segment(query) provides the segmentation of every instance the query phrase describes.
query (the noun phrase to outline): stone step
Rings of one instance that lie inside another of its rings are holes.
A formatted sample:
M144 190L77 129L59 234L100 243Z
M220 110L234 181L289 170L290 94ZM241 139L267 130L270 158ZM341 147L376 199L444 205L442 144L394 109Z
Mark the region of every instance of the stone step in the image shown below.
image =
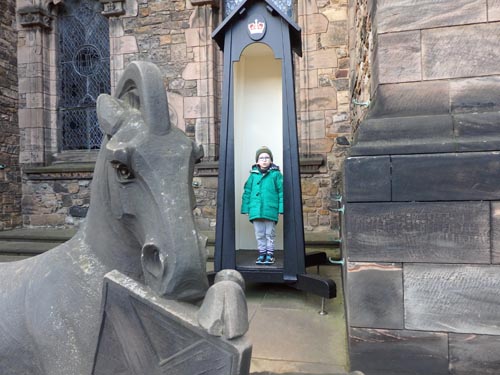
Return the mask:
M73 237L77 230L74 228L22 228L6 231L0 231L0 261L14 260L40 254L68 240ZM326 252L327 256L336 259L340 259L340 254L339 243L334 233L308 233L306 236L306 252L318 251L322 251ZM212 232L202 232L207 238L208 261L213 261L215 242L215 234Z
M35 241L0 241L0 254L12 254L35 255L40 254L57 246L61 244L61 242Z
M76 233L76 229L72 228L20 228L22 229L17 229L5 231L0 231L0 241L21 241L52 242L57 242L61 243L68 240Z

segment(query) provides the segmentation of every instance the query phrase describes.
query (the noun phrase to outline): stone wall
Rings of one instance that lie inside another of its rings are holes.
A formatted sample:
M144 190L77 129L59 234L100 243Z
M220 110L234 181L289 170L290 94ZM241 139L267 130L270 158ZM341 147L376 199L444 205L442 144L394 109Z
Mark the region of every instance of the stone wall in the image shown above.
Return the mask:
M349 31L350 65L350 82L351 104L351 124L353 133L358 127L360 122L366 117L373 93L372 88L372 79L374 56L374 42L372 24L372 20L374 12L374 2L371 0L349 0Z
M350 114L349 71L350 63L348 40L348 0L328 1L319 0L307 1L300 0L298 4L298 23L302 29L303 57L295 59L297 96L297 111L299 138L299 151L303 162L310 158L319 157L324 162L313 174L301 167L304 225L306 231L335 231L338 227L338 215L328 210L334 205L332 200L341 190L341 167L347 151L345 146L341 146L336 143L336 138L340 136L351 137Z
M164 1L126 0L105 2L103 14L109 18L111 62L111 84L113 89L128 62L138 59L151 61L158 65L164 76L164 83L167 88L172 123L204 146L205 156L196 174L195 189L198 207L195 211L197 222L203 230L213 230L215 226L218 151L222 78L222 54L211 38L211 33L222 20L222 11L217 6L219 2L182 0ZM341 167L347 151L346 146L339 146L335 141L338 136L351 136L349 86L350 48L348 44L348 0L325 1L321 0L305 1L301 0L296 3L297 20L302 29L303 56L295 59L297 105L302 179L305 229L310 232L338 232L338 214L330 211L332 199L341 190L342 180ZM21 58L19 62L23 75L19 78L23 88L21 94L22 164L30 166L50 166L52 154L57 151L56 90L54 69L57 34L57 5L50 9L51 18L46 23L44 17L49 11L43 8L22 8L23 0L18 0L18 10L20 21L19 45ZM24 225L52 225L63 222L68 225L80 219L69 215L69 206L58 199L34 200L25 196ZM52 190L60 180L30 180L30 175L26 175L25 195L33 191L43 191L47 183ZM68 213L66 218L50 216L44 224L43 215ZM36 73L32 78L26 73L32 71ZM27 22L29 16L38 22Z
M18 93L17 74L17 62L16 53L17 37L15 25L15 0L6 0L3 4L0 18L0 137L0 230L14 228L21 225L21 180L19 162L19 130L17 110L17 97Z
M347 257L347 300L350 331L351 367L367 374L495 374L500 372L497 354L500 350L500 314L498 308L500 279L498 249L500 185L500 94L500 67L497 62L500 49L500 2L492 0L447 0L418 2L396 0L374 2L371 105L367 118L361 122L355 134L350 156L345 163L345 204L344 251Z
M77 226L85 219L90 203L90 188L93 168L92 164L74 165L71 170L63 166L24 168L22 208L23 224L30 227L48 226L55 227Z

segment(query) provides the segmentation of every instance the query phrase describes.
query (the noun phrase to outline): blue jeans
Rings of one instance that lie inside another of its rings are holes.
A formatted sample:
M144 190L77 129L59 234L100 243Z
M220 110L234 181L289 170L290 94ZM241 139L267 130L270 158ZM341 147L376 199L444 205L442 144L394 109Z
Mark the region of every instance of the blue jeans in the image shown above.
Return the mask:
M276 235L275 231L276 223L273 221L262 219L258 219L253 221L254 228L255 232L255 236L257 241L257 246L260 254L274 254L274 244Z

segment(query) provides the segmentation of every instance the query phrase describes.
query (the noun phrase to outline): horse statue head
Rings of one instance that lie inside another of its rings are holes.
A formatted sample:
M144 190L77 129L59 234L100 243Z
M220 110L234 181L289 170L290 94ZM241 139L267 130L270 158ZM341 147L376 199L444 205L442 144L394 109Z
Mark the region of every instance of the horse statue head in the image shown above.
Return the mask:
M97 100L97 114L104 138L97 162L92 185L91 202L87 220L87 233L101 232L94 240L99 241L100 255L107 259L111 267L140 278L161 296L182 300L201 299L208 287L206 272L206 255L194 223L193 210L195 201L192 185L194 163L203 156L203 150L176 127L171 126L166 95L160 70L154 64L147 62L133 62L128 65L117 86L115 97L102 93Z

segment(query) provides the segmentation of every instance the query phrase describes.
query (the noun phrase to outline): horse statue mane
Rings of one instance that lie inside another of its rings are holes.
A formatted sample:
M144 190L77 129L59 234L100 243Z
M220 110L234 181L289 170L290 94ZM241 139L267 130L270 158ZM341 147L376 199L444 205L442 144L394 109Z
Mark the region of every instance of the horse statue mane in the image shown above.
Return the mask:
M196 229L193 216L194 196L192 188L192 178L195 161L203 156L203 151L179 129L170 125L167 100L161 73L154 64L146 62L133 62L127 66L119 82L114 96L103 94L97 99L97 112L100 126L104 134L102 145L96 164L92 183L90 208L85 222L73 238L67 242L39 256L16 262L0 264L0 374L5 375L73 375L91 374L100 327L103 278L109 271L116 270L128 277L149 287L157 296L180 301L198 301L205 296L208 286L206 271L206 252ZM203 323L207 330L211 329L214 317Z

